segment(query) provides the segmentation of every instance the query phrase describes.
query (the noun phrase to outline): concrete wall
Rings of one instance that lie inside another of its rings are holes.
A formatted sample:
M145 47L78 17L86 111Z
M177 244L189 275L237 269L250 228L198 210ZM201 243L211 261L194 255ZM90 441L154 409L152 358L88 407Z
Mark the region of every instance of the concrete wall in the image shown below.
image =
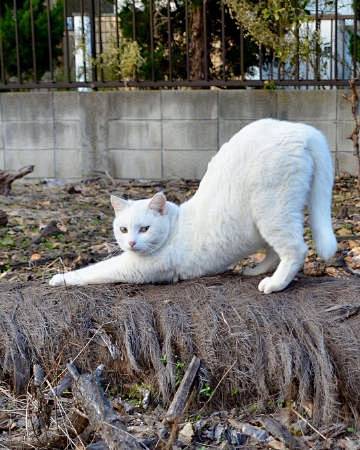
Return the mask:
M108 171L113 177L152 179L181 177L188 178L200 178L206 169L207 163L223 143L242 127L254 120L264 117L274 117L309 123L323 131L330 143L337 169L341 171L356 172L356 162L352 152L352 142L347 139L353 128L350 105L343 99L343 91L330 90L318 91L289 91L281 90L273 92L258 90L163 91L100 92L87 93L65 92L0 93L0 168L15 169L27 164L35 164L36 168L33 177L62 178L75 178L87 176L94 170Z

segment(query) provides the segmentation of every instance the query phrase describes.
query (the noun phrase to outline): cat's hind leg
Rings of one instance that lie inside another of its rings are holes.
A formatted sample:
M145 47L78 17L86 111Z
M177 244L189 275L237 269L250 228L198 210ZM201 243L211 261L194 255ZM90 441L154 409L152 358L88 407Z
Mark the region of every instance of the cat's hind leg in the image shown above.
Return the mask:
M280 259L280 263L272 276L264 278L259 284L258 289L262 292L266 294L279 291L285 289L294 278L303 265L305 257L307 251L307 247L304 251L299 251L298 257L294 255L287 255Z
M277 166L271 164L264 169L264 177L260 179L251 199L251 208L254 221L262 238L279 256L280 262L272 276L264 278L260 283L258 287L260 291L267 294L285 289L303 266L307 250L307 246L304 240L304 209L309 197L312 182L313 164L310 155L301 148L288 148L290 155L287 154L286 158L278 157ZM272 177L266 177L267 173L272 173Z
M280 257L280 262L272 276L264 278L260 283L258 287L260 291L267 294L285 289L294 278L303 265L307 251L307 246L304 241L303 233L304 229L304 216L303 211L306 200L306 185L302 191L297 193L286 191L282 196L278 195L279 200L277 204L271 205L266 198L258 198L256 224L261 235L264 240L276 253Z
M266 247L266 254L263 260L254 267L246 267L243 272L243 275L248 276L257 276L271 271L275 269L279 262L279 257L275 251L270 247Z
M276 226L271 226L267 225L264 230L260 230L263 237L269 245L271 245L279 256L280 262L273 275L265 278L260 282L258 287L260 291L266 294L278 291L284 290L294 278L303 265L308 250L303 238L303 229L302 222L298 223L290 222L282 228Z

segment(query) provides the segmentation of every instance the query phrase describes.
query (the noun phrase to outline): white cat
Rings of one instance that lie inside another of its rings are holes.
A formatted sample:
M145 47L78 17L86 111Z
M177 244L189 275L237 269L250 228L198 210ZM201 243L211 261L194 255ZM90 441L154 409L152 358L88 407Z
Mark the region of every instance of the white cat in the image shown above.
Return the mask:
M111 195L111 202L115 210L114 231L117 242L124 252L120 255L79 270L56 275L50 281L51 286L122 282L137 283L170 282L223 272L243 258L261 249L266 248L266 256L260 264L245 271L245 275L259 275L277 268L272 276L264 278L259 285L259 290L266 294L286 288L303 265L307 249L303 238L304 206L309 205L312 231L318 254L326 260L335 253L337 246L331 223L331 202L333 175L331 158L325 138L319 131L308 125L264 118L245 127L224 144L211 161L196 193L190 200L179 206L167 201L164 194L158 193L149 200L129 201Z

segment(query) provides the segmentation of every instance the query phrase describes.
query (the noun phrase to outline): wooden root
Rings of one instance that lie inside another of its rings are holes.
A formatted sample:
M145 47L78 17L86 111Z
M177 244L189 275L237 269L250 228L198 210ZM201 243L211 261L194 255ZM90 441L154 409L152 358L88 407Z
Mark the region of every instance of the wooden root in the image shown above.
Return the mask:
M74 381L72 386L73 396L81 406L88 418L90 425L99 432L103 440L110 450L142 450L147 448L127 432L125 424L120 416L113 409L109 401L105 396L99 381L99 368L93 373L80 374L73 363L70 363L66 366Z
M0 171L0 194L6 196L10 194L11 188L12 183L16 180L25 176L30 173L34 171L34 167L35 166L31 165L30 166L26 166L22 168L15 172L11 173L7 171Z

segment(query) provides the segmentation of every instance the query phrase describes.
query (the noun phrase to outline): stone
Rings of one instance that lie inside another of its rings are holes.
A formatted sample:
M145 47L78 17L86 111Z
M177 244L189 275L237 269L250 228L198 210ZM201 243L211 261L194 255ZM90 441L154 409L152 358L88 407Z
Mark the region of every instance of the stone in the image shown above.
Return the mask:
M193 426L191 422L187 422L184 426L179 432L179 433L178 437L180 441L188 445L190 445L192 441L194 435L194 431Z

